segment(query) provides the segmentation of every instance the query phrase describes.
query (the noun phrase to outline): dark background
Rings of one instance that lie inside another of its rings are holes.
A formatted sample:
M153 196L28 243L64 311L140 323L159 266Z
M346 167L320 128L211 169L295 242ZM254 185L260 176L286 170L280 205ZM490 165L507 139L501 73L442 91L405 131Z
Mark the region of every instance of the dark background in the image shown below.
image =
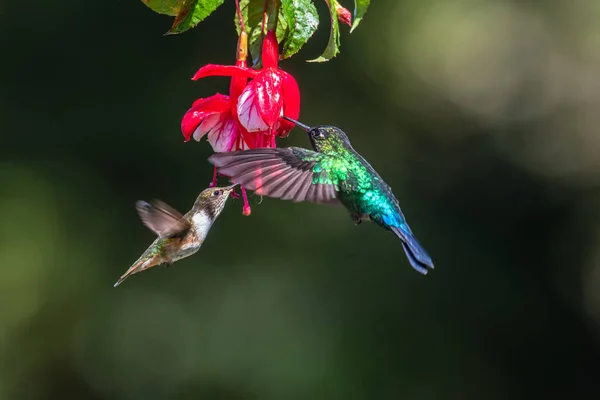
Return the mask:
M520 1L376 0L354 34L343 26L341 55L327 64L306 64L323 50L330 30L325 5L317 1L322 20L318 33L298 55L279 64L298 79L302 96L301 121L307 124L332 124L344 128L357 148L392 186L414 231L433 258L437 269L424 278L409 267L397 238L370 223L356 228L342 209L252 197L253 216L243 217L239 200L230 202L200 252L169 269L157 268L135 276L116 289L111 286L151 242L154 235L141 224L133 207L135 200L160 198L185 212L211 179L210 147L205 141L184 143L178 124L194 99L228 91L228 78L189 79L205 63L232 64L235 56L234 6L231 0L197 28L180 36L163 36L172 19L155 14L137 0L0 2L0 11L0 399L207 399L216 400L343 399L599 399L600 241L600 3L596 1ZM278 145L309 146L306 136L297 129Z

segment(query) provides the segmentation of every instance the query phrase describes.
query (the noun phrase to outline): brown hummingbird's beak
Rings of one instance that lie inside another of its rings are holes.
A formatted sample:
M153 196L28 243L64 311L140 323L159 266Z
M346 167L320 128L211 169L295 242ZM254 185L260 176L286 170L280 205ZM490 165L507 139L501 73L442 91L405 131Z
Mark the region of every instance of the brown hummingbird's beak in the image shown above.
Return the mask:
M282 116L282 118L288 121L293 123L297 126L301 128L307 132L309 132L313 129L312 128L300 122L290 118L286 116Z
M238 184L239 183L235 183L231 185L224 188L226 190L230 192L234 190L234 189Z

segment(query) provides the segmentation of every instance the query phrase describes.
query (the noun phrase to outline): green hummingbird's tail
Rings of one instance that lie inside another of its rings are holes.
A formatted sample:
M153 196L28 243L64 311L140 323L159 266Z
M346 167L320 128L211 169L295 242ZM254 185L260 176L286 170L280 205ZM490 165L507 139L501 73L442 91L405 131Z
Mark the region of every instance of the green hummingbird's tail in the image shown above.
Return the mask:
M402 241L402 245L411 266L417 271L425 275L430 269L434 269L434 265L430 257L406 225L406 230L401 227L397 227L391 226L390 228Z

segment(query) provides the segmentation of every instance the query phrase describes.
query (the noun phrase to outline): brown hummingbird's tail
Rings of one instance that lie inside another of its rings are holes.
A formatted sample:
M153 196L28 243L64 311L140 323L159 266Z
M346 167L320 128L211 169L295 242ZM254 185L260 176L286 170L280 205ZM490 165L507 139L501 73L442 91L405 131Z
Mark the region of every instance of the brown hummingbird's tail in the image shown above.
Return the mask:
M121 276L117 282L114 285L115 288L121 284L124 280L132 274L132 273L128 271L128 272Z
M114 285L114 288L118 286L126 279L130 276L137 273L142 271L152 266L157 265L156 263L153 263L155 257L149 258L151 259L145 258L141 258L136 261L119 279Z

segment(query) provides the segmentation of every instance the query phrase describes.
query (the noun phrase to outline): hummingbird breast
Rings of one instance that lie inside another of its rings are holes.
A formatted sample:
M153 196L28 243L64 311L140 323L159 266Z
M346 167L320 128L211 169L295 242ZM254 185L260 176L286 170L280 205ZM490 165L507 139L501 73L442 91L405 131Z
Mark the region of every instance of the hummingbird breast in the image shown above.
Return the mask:
M181 259L185 258L197 252L201 246L202 242L198 238L196 234L192 229L181 241L178 245L179 246L176 251L175 251L169 255L168 253L166 258L169 258L171 263Z
M201 244L206 238L211 227L213 223L213 217L203 209L192 216L191 220L193 228L192 230L194 231L196 236Z
M192 229L190 229L186 235L182 238L177 251L172 254L170 258L172 262L185 258L197 252L207 236L212 224L212 219L208 213L204 211L200 211L191 217Z
M339 196L341 202L354 216L364 221L371 220L377 220L384 215L390 214L394 214L394 201L389 198L384 191L374 188L369 190L346 193L341 192Z

